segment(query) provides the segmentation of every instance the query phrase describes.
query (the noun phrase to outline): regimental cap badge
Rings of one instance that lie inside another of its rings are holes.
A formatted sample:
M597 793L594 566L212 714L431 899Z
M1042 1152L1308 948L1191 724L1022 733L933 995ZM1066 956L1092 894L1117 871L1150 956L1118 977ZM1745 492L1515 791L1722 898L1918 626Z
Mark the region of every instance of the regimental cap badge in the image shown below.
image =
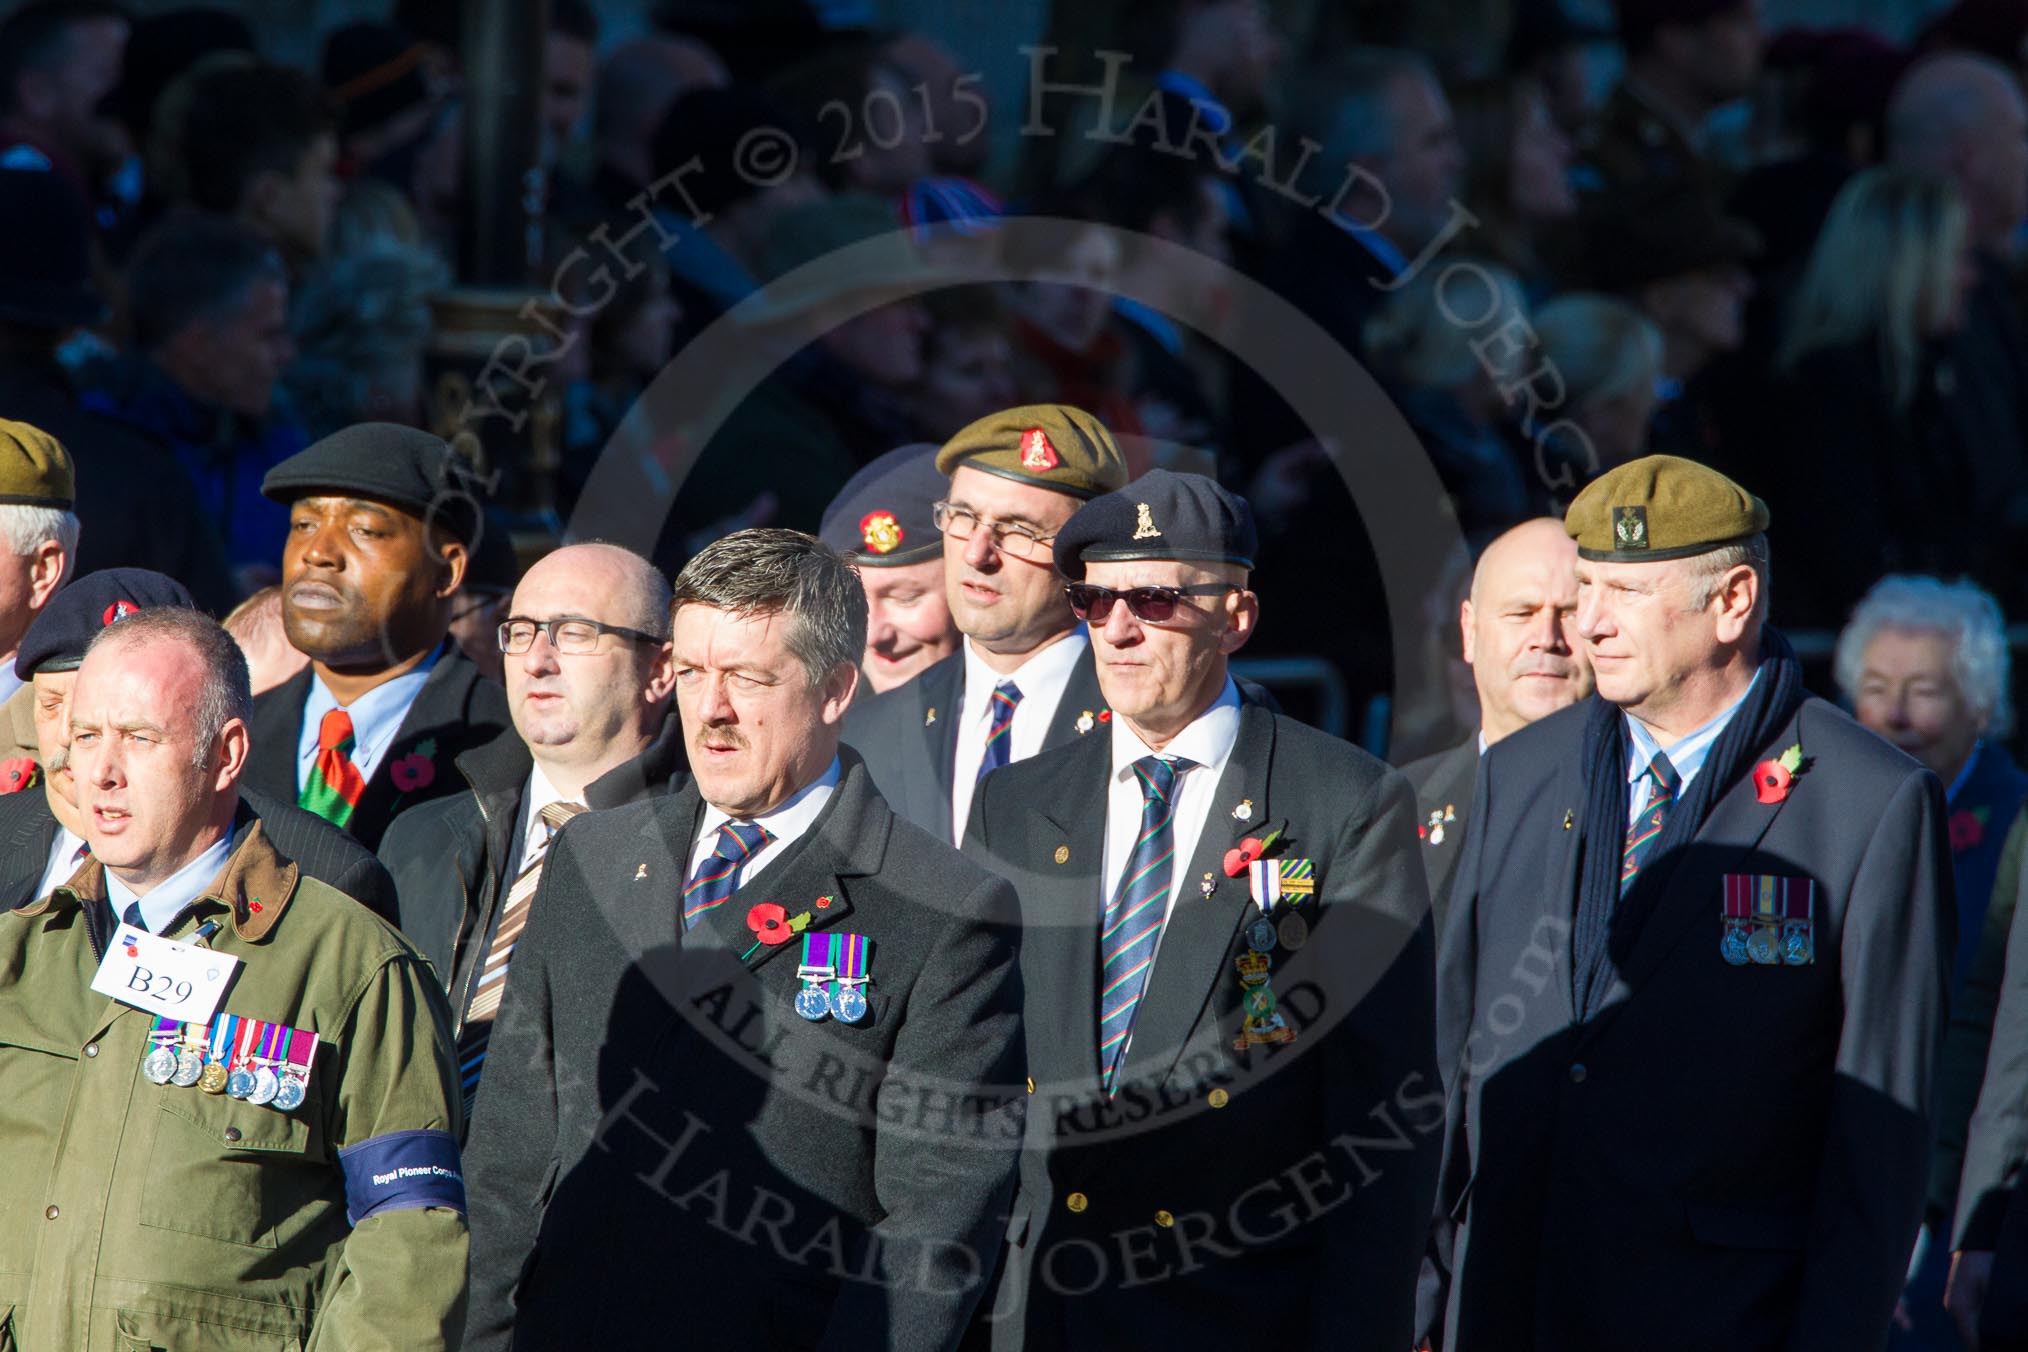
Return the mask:
M1057 468L1061 463L1060 457L1043 429L1036 427L1024 430L1020 443L1020 461L1023 468L1036 472L1044 472Z
M130 600L123 598L115 601L104 610L102 617L102 627L109 627L116 622L138 612L140 607Z
M1620 506L1613 508L1614 537L1617 547L1623 550L1646 550L1649 546L1645 506Z
M1149 503L1142 502L1136 504L1137 509L1136 530L1131 538L1135 540L1158 538L1162 533L1153 523Z
M859 522L862 541L868 550L876 555L885 555L894 551L904 540L905 533L892 511L876 510L865 515Z

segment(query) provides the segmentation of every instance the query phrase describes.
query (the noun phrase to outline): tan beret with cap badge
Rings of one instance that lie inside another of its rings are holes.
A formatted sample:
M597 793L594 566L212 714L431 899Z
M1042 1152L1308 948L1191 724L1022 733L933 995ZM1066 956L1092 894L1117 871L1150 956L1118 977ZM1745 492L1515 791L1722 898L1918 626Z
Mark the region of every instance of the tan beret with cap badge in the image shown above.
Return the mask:
M24 422L0 419L0 504L26 505L69 511L75 508L74 468L70 455L58 440L45 431Z
M1770 517L1766 504L1727 477L1694 461L1656 454L1621 465L1598 478L1581 491L1566 511L1565 526L1585 560L1608 562L1658 562L1690 557L1744 541L1768 529Z
M1016 407L991 414L965 427L943 445L935 461L936 470L948 477L959 467L968 467L1087 499L1124 487L1128 480L1127 465L1112 435L1094 415L1072 406L1048 404Z

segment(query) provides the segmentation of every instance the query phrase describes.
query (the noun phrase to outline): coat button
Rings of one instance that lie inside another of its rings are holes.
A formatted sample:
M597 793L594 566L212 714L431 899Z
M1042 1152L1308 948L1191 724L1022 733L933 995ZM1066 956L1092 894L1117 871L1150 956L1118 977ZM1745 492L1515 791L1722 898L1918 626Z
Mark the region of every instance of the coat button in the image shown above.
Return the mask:
M1212 1089L1206 1098L1211 1108L1216 1109L1225 1107L1230 1102L1230 1096L1227 1090L1222 1087Z
M1164 1228L1174 1227L1175 1219L1171 1212L1165 1209L1156 1211L1153 1219L1157 1225Z
M1071 1192L1066 1199L1066 1207L1073 1213L1082 1213L1087 1210L1089 1203L1088 1197L1083 1192Z
M45 1215L46 1219L51 1220L57 1219L60 1215L60 1209L55 1205L51 1205L46 1208Z
M84 1053L87 1058L96 1058L99 1053L99 1048L97 1043L88 1044L84 1049Z
M1586 1066L1582 1063L1574 1063L1569 1070L1569 1078L1572 1083L1579 1084L1585 1082L1588 1073Z
M242 1138L242 1133L240 1129L234 1126L228 1126L224 1132L224 1139L230 1143L238 1143Z

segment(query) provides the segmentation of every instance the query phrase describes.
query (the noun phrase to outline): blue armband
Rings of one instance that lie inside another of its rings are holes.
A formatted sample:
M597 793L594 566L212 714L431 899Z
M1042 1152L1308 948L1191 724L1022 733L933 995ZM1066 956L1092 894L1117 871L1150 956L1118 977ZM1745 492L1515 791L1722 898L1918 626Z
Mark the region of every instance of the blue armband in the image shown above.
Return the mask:
M385 1134L339 1150L339 1162L345 1178L348 1222L355 1227L369 1217L387 1211L443 1206L465 1215L466 1203L459 1147L453 1134L439 1130L418 1129Z

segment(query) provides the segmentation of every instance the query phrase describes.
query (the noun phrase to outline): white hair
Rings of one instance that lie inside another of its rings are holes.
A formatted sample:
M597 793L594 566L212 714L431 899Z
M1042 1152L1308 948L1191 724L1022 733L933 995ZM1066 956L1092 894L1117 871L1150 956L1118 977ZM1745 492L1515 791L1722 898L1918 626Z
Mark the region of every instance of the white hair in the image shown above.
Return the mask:
M78 519L73 512L60 509L20 504L0 504L0 538L9 553L17 557L31 556L44 544L53 541L59 545L64 555L64 578L68 578L75 563L80 528Z
M1856 699L1868 646L1883 628L1941 634L1952 642L1952 673L1966 702L1983 721L1985 736L2004 737L2011 729L2010 660L2002 611L1992 596L1969 580L1949 582L1930 576L1902 574L1881 578L1858 604L1837 641L1834 664L1836 680L1849 705Z

